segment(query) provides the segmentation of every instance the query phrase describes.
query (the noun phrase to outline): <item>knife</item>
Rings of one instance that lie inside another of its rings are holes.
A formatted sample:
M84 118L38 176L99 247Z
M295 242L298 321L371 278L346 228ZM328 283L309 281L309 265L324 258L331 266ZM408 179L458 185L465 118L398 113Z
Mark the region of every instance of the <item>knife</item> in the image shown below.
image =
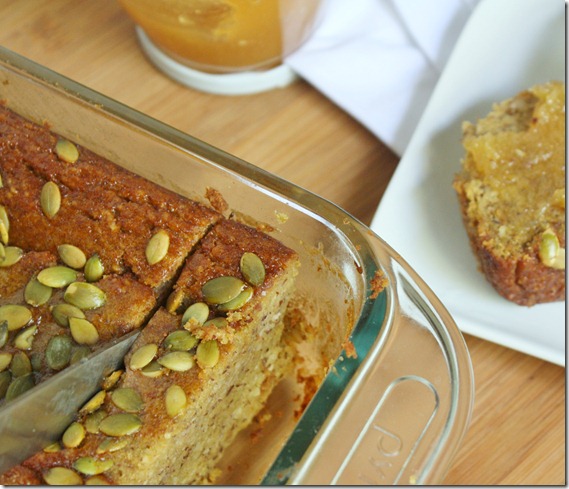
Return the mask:
M136 330L107 344L84 359L70 366L16 398L0 407L0 475L60 438L63 432L75 418L80 407L98 391L105 376L122 366L124 357L141 331Z

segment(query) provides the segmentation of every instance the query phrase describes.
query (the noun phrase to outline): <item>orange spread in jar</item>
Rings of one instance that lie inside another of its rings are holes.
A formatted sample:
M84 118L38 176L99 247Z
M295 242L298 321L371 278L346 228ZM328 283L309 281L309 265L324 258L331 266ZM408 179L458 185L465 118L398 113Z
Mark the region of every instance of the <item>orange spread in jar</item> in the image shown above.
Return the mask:
M282 3L278 0L120 0L121 5L157 46L176 60L199 70L213 72L224 72L259 69L277 65L281 59L303 43L311 30L318 2L304 0L304 5L297 2Z

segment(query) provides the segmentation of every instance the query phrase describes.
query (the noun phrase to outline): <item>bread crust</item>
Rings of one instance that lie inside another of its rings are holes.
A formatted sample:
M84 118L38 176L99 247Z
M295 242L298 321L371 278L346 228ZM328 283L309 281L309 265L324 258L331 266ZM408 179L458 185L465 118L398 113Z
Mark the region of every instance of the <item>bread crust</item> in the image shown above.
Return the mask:
M0 172L4 184L0 189L0 205L10 218L9 245L21 247L23 254L19 262L0 269L0 304L17 305L31 309L36 334L26 355L35 356L33 374L36 384L57 373L46 360L49 341L57 336L70 336L70 327L56 322L52 307L64 303L64 289L55 289L48 302L33 307L24 300L24 288L43 268L62 264L57 252L59 244L73 244L91 256L98 253L105 266L105 273L93 283L107 297L104 305L83 311L86 319L97 329L98 339L93 349L134 329L144 328L125 359L125 370L117 373L118 383L101 389L104 399L99 407L79 413L78 422L87 430L77 446L63 443L58 450L41 451L0 476L0 485L46 484L54 467L86 482L138 485L149 484L200 484L212 482L215 466L224 450L261 409L274 387L293 366L291 346L283 339L285 313L299 265L297 253L262 231L224 218L216 211L154 185L83 148L74 164L62 161L52 152L58 138L45 127L37 126L0 106ZM227 276L240 280L243 292L250 292L247 302L226 310L214 301L207 304L208 319L223 319L220 323L181 322L186 308L197 302L206 303L202 288L209 280ZM95 411L105 417L127 414L137 418L141 425L129 433L101 432L90 417ZM48 218L42 211L39 196L44 182L55 182L61 189L64 203L55 217ZM157 229L166 230L169 237L168 254L155 264L150 264L145 252L147 244ZM158 376L130 364L133 353L147 344L157 349L152 361L157 364ZM255 254L263 266L261 281L249 279L240 264L244 253ZM182 390L187 400L177 414L169 414L166 399L170 387ZM174 351L193 358L183 369L175 365L160 367L160 360ZM164 340L173 332L192 335L191 346L174 348ZM113 397L119 389L135 392L135 407L126 407ZM206 361L198 353L204 342L214 343L220 358ZM16 353L15 332L10 332L0 349L0 353ZM80 469L79 459L109 463L99 474L98 468ZM126 442L124 446L102 449L112 441ZM77 270L77 282L87 282L82 270Z
M564 85L553 82L534 87L494 106L489 114L475 124L465 123L463 130L463 142L466 152L462 165L462 171L455 176L453 186L457 194L463 223L480 270L498 293L509 301L525 306L565 300L565 269L554 268L545 264L539 254L544 232L550 231L555 234L560 248L565 248L565 232Z
M472 219L469 218L465 211L468 206L468 200L459 186L457 190L460 203L463 222L467 233L472 251L476 257L479 269L497 292L507 300L523 306L530 306L540 303L561 301L565 299L565 275L563 271L544 266L539 257L537 245L528 251L528 253L520 257L512 257L508 259L497 255L491 245L491 240L489 236L480 234Z

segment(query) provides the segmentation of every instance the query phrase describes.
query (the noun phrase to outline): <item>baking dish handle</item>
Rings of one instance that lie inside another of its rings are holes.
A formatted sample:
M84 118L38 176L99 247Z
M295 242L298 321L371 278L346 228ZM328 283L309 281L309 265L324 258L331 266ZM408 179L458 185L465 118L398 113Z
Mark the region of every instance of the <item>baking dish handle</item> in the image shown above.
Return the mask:
M441 482L466 431L470 419L473 400L473 378L470 358L463 338L452 318L436 296L395 251L369 231L369 244L382 267L373 273L383 273L390 283L384 291L386 302L385 317L381 331L330 415L300 462L292 472L287 483L307 485L335 484L342 485L429 484Z

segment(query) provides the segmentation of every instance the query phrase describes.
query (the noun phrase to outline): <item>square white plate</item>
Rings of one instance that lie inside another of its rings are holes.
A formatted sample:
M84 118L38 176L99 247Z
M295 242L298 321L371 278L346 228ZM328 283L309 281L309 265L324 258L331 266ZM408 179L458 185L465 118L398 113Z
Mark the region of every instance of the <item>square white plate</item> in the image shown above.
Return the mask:
M463 151L461 143L461 123L466 120L473 122L489 113L493 103L510 97L535 84L551 80L565 80L565 5L563 0L483 0L474 11L456 45L410 143L385 193L371 226L373 230L393 247L422 277L446 306L462 331L561 365L565 365L565 302L523 307L510 302L498 295L478 270L462 222L457 198L452 185L453 176L459 171Z

